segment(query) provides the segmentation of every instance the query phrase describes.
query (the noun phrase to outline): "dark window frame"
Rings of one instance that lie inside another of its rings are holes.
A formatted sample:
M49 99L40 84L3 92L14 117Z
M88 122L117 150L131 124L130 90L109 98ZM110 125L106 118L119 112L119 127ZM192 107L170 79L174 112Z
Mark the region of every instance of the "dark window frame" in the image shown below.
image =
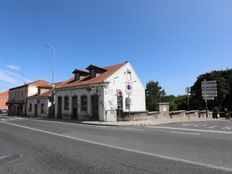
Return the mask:
M44 103L41 103L41 114L44 114L44 110L45 106Z
M65 96L64 99L64 110L69 110L69 96Z
M87 111L88 109L88 99L87 95L82 95L81 98L81 111Z
M29 104L29 110L28 108L29 112L32 112L32 103Z

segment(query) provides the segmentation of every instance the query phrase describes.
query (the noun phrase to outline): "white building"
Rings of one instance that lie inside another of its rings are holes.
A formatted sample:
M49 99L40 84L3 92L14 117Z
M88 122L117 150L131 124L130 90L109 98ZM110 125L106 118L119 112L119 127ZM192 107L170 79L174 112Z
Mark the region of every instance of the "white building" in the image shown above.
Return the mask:
M54 114L53 115L52 100L52 85L50 84L46 84L48 85L41 85L36 88L38 88L38 92L36 94L29 97L28 98L27 107L28 109L27 114L28 116L39 117L48 117L52 118ZM61 83L56 83L55 82L54 87L56 87ZM54 107L54 102L53 105Z
M9 89L9 98L7 103L8 107L8 115L27 115L27 111L28 97L29 97L38 93L38 86L45 85L49 84L48 83L47 81L42 80L38 80L27 84L21 85L23 86L18 86L14 88Z
M49 117L49 114L51 114L51 103L49 99L52 93L52 87L51 85L48 85L44 86L39 86L38 89L38 93L32 96L28 97L28 102L27 107L28 109L27 114L28 116L39 117Z
M70 119L87 120L112 121L117 121L122 117L129 112L134 113L146 112L145 105L145 91L144 87L135 71L129 62L124 63L110 66L102 68L97 66L91 65L87 67L87 71L77 69L73 71L74 77L69 80L65 81L56 88L55 103L56 106L55 113L56 118Z

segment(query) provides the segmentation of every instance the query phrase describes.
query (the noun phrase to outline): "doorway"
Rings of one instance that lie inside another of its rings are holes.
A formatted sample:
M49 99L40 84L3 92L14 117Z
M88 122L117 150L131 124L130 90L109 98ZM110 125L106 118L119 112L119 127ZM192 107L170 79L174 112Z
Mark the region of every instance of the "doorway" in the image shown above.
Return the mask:
M117 97L117 116L119 119L122 115L123 111L123 99L122 92L118 92Z
M77 110L77 96L73 96L72 99L72 119L78 119Z
M91 120L99 120L99 99L98 95L93 95L91 98L92 109L91 107L92 111L92 115Z
M38 115L37 111L38 113L38 104L36 102L35 107L35 117L39 116Z
M58 111L57 118L60 119L62 119L62 97L60 97L62 96L58 97L58 109L57 107Z

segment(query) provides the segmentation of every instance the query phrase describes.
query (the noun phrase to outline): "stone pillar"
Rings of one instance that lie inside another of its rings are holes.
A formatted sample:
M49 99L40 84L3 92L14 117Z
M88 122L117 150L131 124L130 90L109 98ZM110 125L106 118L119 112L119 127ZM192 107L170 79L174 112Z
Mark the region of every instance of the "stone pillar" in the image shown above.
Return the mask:
M169 103L167 102L161 102L163 103L159 103L159 107L160 117L161 119L166 118L170 118L169 111Z

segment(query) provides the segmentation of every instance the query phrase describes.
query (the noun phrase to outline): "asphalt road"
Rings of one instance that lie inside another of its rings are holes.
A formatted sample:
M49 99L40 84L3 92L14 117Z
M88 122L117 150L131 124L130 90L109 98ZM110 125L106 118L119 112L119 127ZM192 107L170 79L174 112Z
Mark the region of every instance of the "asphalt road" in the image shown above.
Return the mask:
M195 173L200 174L211 173L232 173L232 132L229 128L232 124L230 121L222 121L189 123L169 124L160 126L148 127L112 127L94 126L61 122L18 118L9 118L11 119L0 118L0 173L5 174L50 173L48 174L73 173L141 173L178 174L182 173L186 174ZM217 125L218 127L209 128L205 128L209 125ZM196 124L205 124L204 127L198 128ZM228 129L220 129L226 125Z

